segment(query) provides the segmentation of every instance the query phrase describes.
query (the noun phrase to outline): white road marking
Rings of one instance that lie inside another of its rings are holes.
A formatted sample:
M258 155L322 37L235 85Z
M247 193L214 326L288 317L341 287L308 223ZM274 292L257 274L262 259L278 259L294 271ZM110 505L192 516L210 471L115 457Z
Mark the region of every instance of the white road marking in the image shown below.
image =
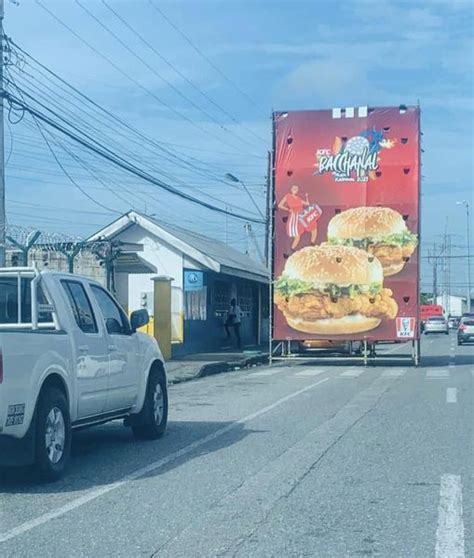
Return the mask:
M462 485L460 476L447 474L441 477L440 490L440 499L438 509L438 525L436 533L436 543L435 558L465 558L464 539L464 530L462 500Z
M349 369L339 375L342 377L349 377L347 378L359 377L364 371L364 369Z
M294 374L295 377L311 377L319 375L325 372L324 370L320 369L308 369L300 371Z
M384 371L382 375L384 377L400 377L406 374L406 369L399 369L401 370L393 369L388 369Z
M273 403L230 424L172 453L165 457L124 476L120 480L93 490L56 509L39 516L16 527L0 534L0 543L6 542L64 515L104 495L157 470L226 434L236 427L253 420L269 412L290 400L326 382L330 378L323 378L278 400Z
M434 370L428 370L426 373L426 377L430 379L440 379L449 378L449 371L445 369L441 369L437 370L436 369Z
M457 388L447 388L446 397L446 402L449 403L457 403Z

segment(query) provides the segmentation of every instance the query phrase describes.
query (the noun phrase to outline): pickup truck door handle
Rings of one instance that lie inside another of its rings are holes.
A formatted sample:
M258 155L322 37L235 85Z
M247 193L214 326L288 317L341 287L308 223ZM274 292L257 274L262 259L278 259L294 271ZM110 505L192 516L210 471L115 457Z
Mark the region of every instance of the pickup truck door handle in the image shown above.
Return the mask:
M116 346L114 345L109 345L108 348L109 352L116 352L117 350Z
M87 346L79 346L78 349L79 353L84 354L88 353L89 349L89 347Z

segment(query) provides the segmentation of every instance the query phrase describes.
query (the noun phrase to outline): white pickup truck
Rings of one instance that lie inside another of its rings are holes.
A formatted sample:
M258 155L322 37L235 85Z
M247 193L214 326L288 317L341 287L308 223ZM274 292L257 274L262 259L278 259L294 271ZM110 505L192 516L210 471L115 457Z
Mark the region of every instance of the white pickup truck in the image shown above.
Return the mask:
M168 407L167 382L163 357L156 341L136 330L148 322L147 310L139 310L131 314L130 321L112 296L100 284L76 275L37 271L29 268L0 268L0 466L35 464L44 479L55 480L62 475L70 454L72 430L123 418L138 438L154 439L163 436L166 427Z

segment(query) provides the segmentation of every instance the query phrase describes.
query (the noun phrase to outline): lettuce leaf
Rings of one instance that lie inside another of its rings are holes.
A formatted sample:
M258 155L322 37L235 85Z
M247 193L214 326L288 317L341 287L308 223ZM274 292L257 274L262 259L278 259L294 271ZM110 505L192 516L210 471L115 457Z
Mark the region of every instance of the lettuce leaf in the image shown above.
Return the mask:
M328 284L323 287L314 285L308 282L289 278L283 275L275 281L274 286L275 290L279 291L283 296L288 296L312 293L317 293L330 296L332 298L336 298L342 296L348 296L353 299L360 294L376 295L382 288L382 283L373 283L369 285L355 285L341 286L333 284Z
M402 233L392 234L376 240L372 237L366 237L361 239L347 238L328 238L329 244L338 245L350 246L365 249L370 245L381 244L400 246L411 244L418 245L418 240L417 235L407 230Z

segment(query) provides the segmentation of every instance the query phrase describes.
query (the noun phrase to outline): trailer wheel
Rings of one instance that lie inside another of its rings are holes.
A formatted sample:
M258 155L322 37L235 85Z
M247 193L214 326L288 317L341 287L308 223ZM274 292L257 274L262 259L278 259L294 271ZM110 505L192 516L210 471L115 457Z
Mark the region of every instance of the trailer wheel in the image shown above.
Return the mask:
M62 475L69 459L71 446L71 428L69 411L65 395L59 390L55 388L48 388L40 395L36 412L36 424L35 465L41 477L47 481L54 481L59 479Z

